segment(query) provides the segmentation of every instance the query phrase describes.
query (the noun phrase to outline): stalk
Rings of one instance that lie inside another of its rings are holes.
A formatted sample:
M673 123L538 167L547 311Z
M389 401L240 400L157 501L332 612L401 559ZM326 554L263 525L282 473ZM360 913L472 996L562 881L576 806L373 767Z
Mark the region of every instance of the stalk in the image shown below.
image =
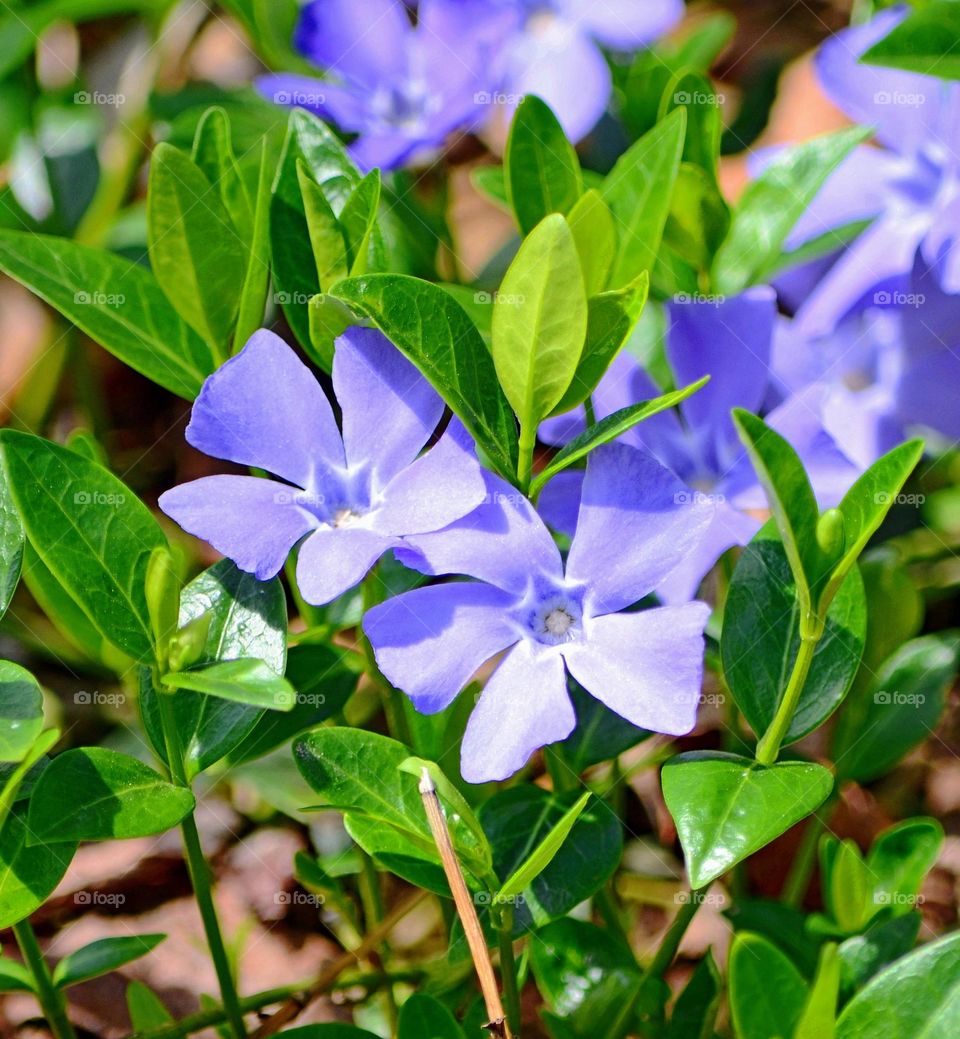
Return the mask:
M13 925L12 929L25 962L33 978L36 996L45 1017L56 1039L77 1039L74 1030L68 1018L62 994L54 985L49 968L40 948L33 929L28 920L25 919Z
M756 751L756 760L765 767L773 764L777 759L805 685L819 640L819 635L802 635L799 650L785 691L770 727L758 743Z

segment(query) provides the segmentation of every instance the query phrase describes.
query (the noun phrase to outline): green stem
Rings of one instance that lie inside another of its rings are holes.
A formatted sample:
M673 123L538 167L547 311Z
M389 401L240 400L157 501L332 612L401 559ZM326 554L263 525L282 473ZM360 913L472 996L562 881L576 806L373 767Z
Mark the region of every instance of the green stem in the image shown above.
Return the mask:
M586 424L588 427L596 424L596 415L592 396L588 396L583 403L585 414Z
M25 962L33 978L36 996L45 1017L56 1039L76 1039L74 1030L68 1018L61 992L55 987L48 966L29 921L25 919L13 925L13 932Z
M644 975L644 982L654 978L662 978L674 960L683 937L701 903L705 888L692 890L671 924L654 957Z
M498 922L498 936L500 959L500 968L504 1005L510 1029L515 1039L520 1039L521 1016L519 991L517 984L517 970L513 945L513 906L502 906Z
M246 1032L237 991L212 896L209 869L205 859L192 810L180 823L188 870L220 988L221 996L230 1029L235 1039L244 1039ZM180 747L172 696L157 683L161 724L171 777L177 785L189 788Z
M536 435L537 431L535 423L529 423L525 426L521 426L519 442L518 480L521 490L526 494L529 490L532 477L533 459L536 443Z
M788 683L773 720L767 731L758 743L756 751L756 760L765 767L773 764L777 759L805 685L819 640L819 635L801 634L800 647Z
M796 908L800 907L808 889L815 864L820 838L826 828L827 820L836 796L831 796L809 822L805 830L796 854L792 862L781 893L781 901L787 905Z

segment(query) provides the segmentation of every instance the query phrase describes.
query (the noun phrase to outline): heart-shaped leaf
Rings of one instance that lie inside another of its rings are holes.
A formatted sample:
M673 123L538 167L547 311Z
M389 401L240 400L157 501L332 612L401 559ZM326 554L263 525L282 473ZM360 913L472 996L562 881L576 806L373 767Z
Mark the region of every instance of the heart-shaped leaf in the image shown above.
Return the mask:
M679 755L669 761L661 771L664 798L676 825L692 887L701 888L719 877L738 862L748 857L814 811L830 793L834 782L830 772L816 764L787 760L765 767L751 759L720 752L692 752Z
M743 932L736 935L731 947L729 965L729 998L736 1039L790 1039L800 1019L807 996L807 986L797 969L783 952L760 935Z

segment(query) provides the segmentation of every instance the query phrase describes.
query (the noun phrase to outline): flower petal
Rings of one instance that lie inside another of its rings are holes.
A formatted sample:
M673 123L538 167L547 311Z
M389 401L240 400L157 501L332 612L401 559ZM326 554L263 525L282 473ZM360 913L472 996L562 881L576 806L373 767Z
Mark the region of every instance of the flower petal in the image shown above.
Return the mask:
M307 490L324 480L322 469L344 466L342 442L328 401L314 376L287 344L272 332L261 329L250 338L242 351L219 368L206 381L194 405L185 436L189 443L209 455L240 464L262 468Z
M586 585L585 608L593 616L615 612L637 602L654 590L701 538L712 516L713 506L694 494L669 471L642 450L619 444L607 444L592 453L588 462L576 532L568 557L566 578Z
M454 582L414 590L392 598L368 611L362 624L374 650L378 665L389 681L409 696L418 711L429 714L442 710L452 702L484 663L519 639L516 628L508 622L508 611L515 600L513 596L489 585L476 582Z
M279 572L294 544L316 525L308 513L297 505L295 499L296 489L277 482L250 476L217 475L196 480L176 487L162 494L159 500L160 508L186 531L207 542L245 571L254 574L260 581L272 578Z
M325 605L359 583L382 554L398 544L397 540L361 527L326 528L318 530L304 542L299 551L296 572L297 584L304 599L312 605Z
M701 689L704 645L703 630L711 612L706 604L694 602L681 606L660 608L634 613L612 615L592 620L585 641L564 645L563 655L571 674L586 690L612 710L635 725L652 731L675 735L685 734L694 727Z
M543 575L561 580L563 572L560 554L547 528L526 497L500 478L484 471L486 494L484 502L466 516L440 531L407 537L395 554L402 563L427 575L460 574L473 577L517 594L523 594L532 576Z
M537 749L566 738L575 727L576 716L567 691L563 660L555 650L539 647L525 639L510 651L489 680L467 725L461 752L461 772L466 782L475 783L504 780L519 770Z
M682 0L644 0L640 3L635 0L560 0L560 7L568 19L612 49L633 50L653 41L673 27L683 17L684 7Z
M356 327L349 329L337 339L333 364L333 386L343 414L343 441L348 466L354 470L368 465L381 488L415 459L434 431L443 413L443 401L422 375L379 330Z
M435 446L411 463L384 488L382 505L371 517L373 529L385 534L402 536L440 530L471 512L485 499L486 485L472 445L468 448L459 429L448 429Z
M554 530L572 538L576 529L585 474L584 470L566 469L554 476L545 486L538 500L538 511L547 524Z

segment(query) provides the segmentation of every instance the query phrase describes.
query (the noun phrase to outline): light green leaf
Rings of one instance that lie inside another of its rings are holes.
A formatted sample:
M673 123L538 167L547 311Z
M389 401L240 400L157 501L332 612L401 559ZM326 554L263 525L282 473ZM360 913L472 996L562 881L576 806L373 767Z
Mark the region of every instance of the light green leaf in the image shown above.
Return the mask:
M0 762L19 762L27 755L43 728L43 697L38 683L31 673L11 661L0 660Z
M28 917L49 897L64 875L76 851L76 842L45 844L27 844L26 811L18 808L10 812L0 827L0 928L6 928Z
M19 580L22 565L24 544L24 533L21 521L8 487L1 467L0 469L0 619L7 610Z
M296 693L292 686L266 663L256 658L239 658L188 671L168 673L162 677L162 683L169 688L188 690L252 706L283 711L292 710L296 699Z
M298 159L296 165L313 255L320 287L328 287L348 275L348 258L346 245L340 225L320 187L312 178L303 160Z
M379 170L374 169L364 177L347 200L340 216L340 224L346 245L350 275L357 276L367 273L381 194L381 180Z
M801 1016L807 995L807 986L798 970L780 949L759 935L741 931L735 937L730 950L729 965L729 997L735 1035L739 1039L791 1039Z
M154 992L141 982L133 980L126 988L126 1001L132 1027L137 1032L142 1032L173 1023L174 1019L167 1009Z
M592 297L602 292L607 283L616 252L617 238L613 215L597 190L591 189L583 194L577 203L570 211L567 218L580 260L587 296Z
M933 0L915 9L886 36L866 51L861 60L866 63L904 70L950 80L960 80L960 55L957 51L957 41L960 37L960 10L952 0Z
M162 934L147 934L143 935L104 938L93 942L62 958L57 964L52 974L55 987L62 989L111 972L145 955L154 949L166 936Z
M0 956L0 993L19 991L34 992L33 981L29 970L23 963Z

